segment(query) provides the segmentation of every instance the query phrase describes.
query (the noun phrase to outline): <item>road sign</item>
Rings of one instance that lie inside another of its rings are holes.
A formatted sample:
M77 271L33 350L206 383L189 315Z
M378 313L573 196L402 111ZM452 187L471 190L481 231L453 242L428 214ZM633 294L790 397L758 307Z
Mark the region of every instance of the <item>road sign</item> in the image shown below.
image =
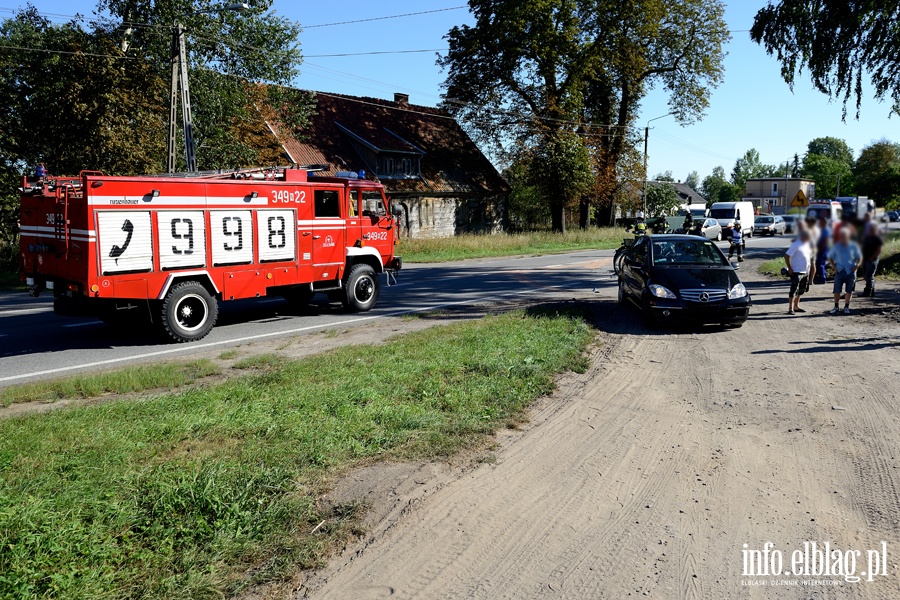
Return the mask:
M809 202L805 194L801 188L791 203L791 207L809 207Z

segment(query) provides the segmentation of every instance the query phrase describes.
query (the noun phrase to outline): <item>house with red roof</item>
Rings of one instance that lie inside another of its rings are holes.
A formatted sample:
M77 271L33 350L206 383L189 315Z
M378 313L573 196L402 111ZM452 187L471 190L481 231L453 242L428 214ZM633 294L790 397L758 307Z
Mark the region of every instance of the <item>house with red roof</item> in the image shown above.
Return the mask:
M315 92L316 107L308 126L299 131L285 131L272 127L290 161L300 165L321 165L320 175L333 175L340 171L365 172L367 177L377 178L385 187L393 202L402 207L401 226L404 237L447 237L466 232L490 233L503 230L507 222L507 198L510 187L454 118L443 109L410 104L408 95L396 93L393 101L320 92Z

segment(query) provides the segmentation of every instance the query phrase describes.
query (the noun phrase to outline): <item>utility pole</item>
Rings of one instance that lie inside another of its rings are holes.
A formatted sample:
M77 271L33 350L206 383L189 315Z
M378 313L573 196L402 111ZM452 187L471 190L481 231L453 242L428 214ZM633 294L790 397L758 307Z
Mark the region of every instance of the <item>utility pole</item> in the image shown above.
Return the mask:
M644 167L645 175L642 190L642 208L645 218L647 217L646 213L647 209L647 199L646 199L648 175L647 168L648 170L648 150L650 123L652 122L672 115L674 113L668 113L665 115L648 120L645 128L644 151Z
M176 141L177 133L176 128L178 91L180 87L182 108L182 127L185 149L186 169L188 173L198 172L193 128L185 38L185 29L177 18L173 25L173 32L171 46L171 66L172 70L170 94L170 115L169 124L167 173L174 173L176 165ZM249 5L245 3L233 3L226 6L197 12L192 14L214 13L228 11L243 13L249 10Z

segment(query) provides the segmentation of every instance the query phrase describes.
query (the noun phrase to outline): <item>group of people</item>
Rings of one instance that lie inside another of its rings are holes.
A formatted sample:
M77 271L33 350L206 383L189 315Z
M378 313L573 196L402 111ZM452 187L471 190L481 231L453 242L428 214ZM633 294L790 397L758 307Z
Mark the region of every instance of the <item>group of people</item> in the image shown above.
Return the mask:
M875 276L883 245L883 233L879 225L868 214L860 235L852 223L845 221L832 228L824 218L818 219L810 218L798 223L798 235L785 254L786 269L791 279L788 314L806 313L800 306L800 299L810 288L810 284L826 284L828 266L834 271L833 285L834 305L829 314L851 314L850 306L858 276L861 270L865 283L865 288L861 295L865 297L875 296Z

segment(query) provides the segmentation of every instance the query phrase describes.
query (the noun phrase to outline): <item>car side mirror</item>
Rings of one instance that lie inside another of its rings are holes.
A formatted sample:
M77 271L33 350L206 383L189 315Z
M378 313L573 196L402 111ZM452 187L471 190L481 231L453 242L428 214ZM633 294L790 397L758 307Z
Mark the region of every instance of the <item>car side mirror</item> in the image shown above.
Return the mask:
M731 266L736 270L740 269L740 263L738 262L731 262Z

